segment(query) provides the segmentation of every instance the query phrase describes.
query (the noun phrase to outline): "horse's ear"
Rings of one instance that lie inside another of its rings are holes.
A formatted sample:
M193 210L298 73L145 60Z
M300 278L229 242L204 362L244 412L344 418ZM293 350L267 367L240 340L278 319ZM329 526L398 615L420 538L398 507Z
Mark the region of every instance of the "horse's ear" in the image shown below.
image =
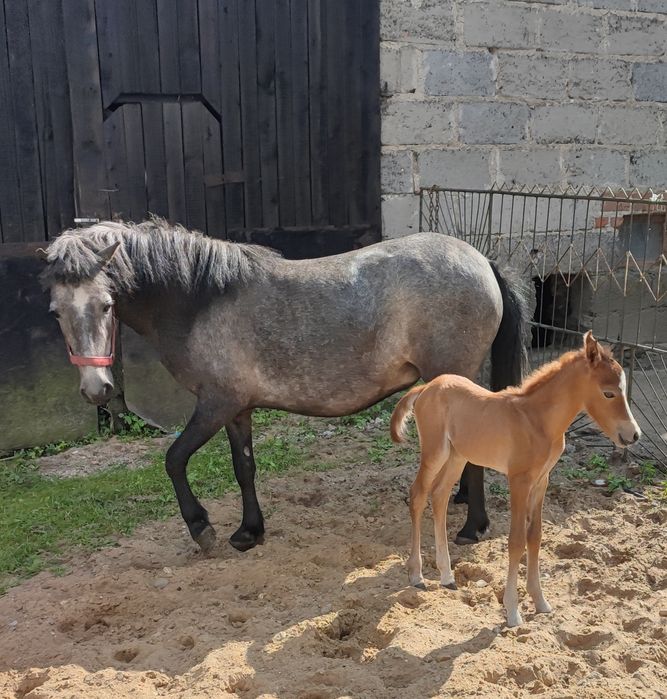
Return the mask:
M598 362L601 356L601 350L598 341L593 337L592 331L588 331L584 336L584 347L587 359L592 365Z
M36 253L37 258L45 262L48 260L48 254L46 249L40 247L35 250L35 255Z
M97 253L98 258L103 266L107 264L112 258L120 245L120 241L118 241Z

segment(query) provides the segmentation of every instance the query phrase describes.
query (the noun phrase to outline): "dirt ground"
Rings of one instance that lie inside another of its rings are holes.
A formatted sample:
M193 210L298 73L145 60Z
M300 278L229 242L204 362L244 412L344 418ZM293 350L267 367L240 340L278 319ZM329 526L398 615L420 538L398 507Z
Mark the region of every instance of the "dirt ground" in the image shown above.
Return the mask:
M389 457L382 464L360 463L350 445L327 435L325 450L340 457L341 466L330 471L300 473L261 481L259 491L267 522L266 544L243 555L231 549L225 539L238 525L240 497L235 493L207 505L221 542L211 558L200 555L179 518L145 526L113 547L70 562L70 573L61 578L44 572L0 597L0 698L230 697L332 698L522 697L536 694L555 699L667 697L667 508L621 492L609 497L602 490L556 478L546 497L543 567L545 595L555 609L551 615L534 615L522 581L523 626L507 630L501 603L505 576L508 505L502 494L489 496L491 535L475 547L450 546L459 591L439 589L430 516L424 521L427 592L409 588L404 570L410 521L404 499L415 470L414 460ZM449 539L463 523L466 507L450 504Z

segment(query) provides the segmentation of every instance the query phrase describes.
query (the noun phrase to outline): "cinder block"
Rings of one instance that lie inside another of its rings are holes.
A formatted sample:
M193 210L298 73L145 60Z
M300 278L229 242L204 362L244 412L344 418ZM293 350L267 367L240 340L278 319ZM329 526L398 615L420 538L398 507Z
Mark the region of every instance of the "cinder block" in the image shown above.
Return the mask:
M580 148L566 152L563 157L565 178L568 184L576 185L597 186L617 185L626 187L626 153L602 148L597 149L589 148Z
M489 96L494 94L494 86L491 62L492 58L489 53L473 52L435 51L423 52L424 93L428 95L442 95Z
M518 143L526 139L526 128L530 112L529 108L523 104L496 102L464 104L460 106L459 127L459 137L461 142L473 144L499 144Z
M647 152L632 154L630 158L630 186L660 188L667 188L667 149L657 150L653 149Z
M389 239L403 236L418 232L419 228L419 196L412 194L413 195L383 196L381 205L382 227L382 233L383 239Z
M630 79L632 64L624 61L599 58L572 60L570 64L570 77L568 91L568 96L574 98L614 100L626 100L632 97L632 89Z
M498 75L497 82L499 94L504 96L519 97L531 97L553 99L561 99L565 97L566 93L568 66L568 61L563 59L537 56L517 55L503 53L498 56Z
M638 63L633 65L632 78L632 83L636 100L646 101L667 102L667 63L658 63L652 64Z
M395 151L383 152L381 158L381 189L383 194L404 193L410 193L414 191L413 170L413 155L411 151L402 150L404 151Z
M637 0L637 10L641 12L663 13L667 15L667 0Z
M469 2L464 4L464 40L467 45L475 46L511 48L528 48L536 46L537 40L537 10L531 7L503 5L496 3L476 3Z
M645 107L603 107L600 113L600 122L598 138L601 143L608 144L648 145L657 143L660 130L660 123L656 111Z
M385 104L382 116L382 143L386 145L435 144L447 144L453 140L453 126L452 105L438 101L398 101L392 100Z
M561 180L560 156L558 150L552 149L509 150L501 149L499 153L499 180L506 184L549 185L558 184Z
M428 150L418 155L420 182L421 187L435 186L469 188L480 188L487 187L491 182L489 167L490 152L478 150Z
M607 9L627 11L634 11L631 0L578 0L578 4L588 7L599 9Z
M536 107L533 111L531 132L534 140L541 143L580 143L593 142L596 136L597 116L597 108L570 104Z
M633 17L609 14L608 19L608 53L627 55L663 55L667 49L667 18L659 19L643 15Z
M455 41L455 29L453 15L453 3L449 0L420 0L416 2L409 0L382 0L381 7L381 21L380 32L382 40L398 40L413 39L421 42L428 41Z
M382 89L385 94L408 93L414 93L418 87L418 66L421 59L420 51L413 46L398 46L382 42L380 48L380 72Z
M603 23L599 17L580 12L573 14L571 10L563 11L545 8L540 16L541 25L540 46L546 50L591 53L598 53L603 37Z

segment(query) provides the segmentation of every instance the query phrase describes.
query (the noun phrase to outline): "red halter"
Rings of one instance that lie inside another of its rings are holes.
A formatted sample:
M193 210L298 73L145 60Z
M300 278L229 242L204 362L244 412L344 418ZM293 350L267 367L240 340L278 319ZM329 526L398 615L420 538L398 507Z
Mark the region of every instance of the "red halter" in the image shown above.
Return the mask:
M109 367L113 365L115 354L115 345L117 326L117 320L114 312L112 315L111 336L111 350L109 355L105 356L89 356L75 355L67 342L66 344L70 361L73 365L80 366Z

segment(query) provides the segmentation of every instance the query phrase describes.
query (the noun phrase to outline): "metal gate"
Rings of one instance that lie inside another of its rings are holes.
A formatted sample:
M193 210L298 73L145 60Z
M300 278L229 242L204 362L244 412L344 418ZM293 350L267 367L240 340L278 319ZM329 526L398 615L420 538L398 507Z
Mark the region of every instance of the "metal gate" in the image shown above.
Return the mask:
M494 188L487 190L444 189L435 187L421 191L420 230L450 234L465 240L489 257L510 268L534 287L536 304L532 324L530 361L534 367L579 344L581 333L591 328L598 338L612 345L615 357L625 365L628 378L628 391L633 410L645 435L633 449L638 458L648 458L665 467L667 461L667 192L614 189ZM582 416L573 427L584 430Z

